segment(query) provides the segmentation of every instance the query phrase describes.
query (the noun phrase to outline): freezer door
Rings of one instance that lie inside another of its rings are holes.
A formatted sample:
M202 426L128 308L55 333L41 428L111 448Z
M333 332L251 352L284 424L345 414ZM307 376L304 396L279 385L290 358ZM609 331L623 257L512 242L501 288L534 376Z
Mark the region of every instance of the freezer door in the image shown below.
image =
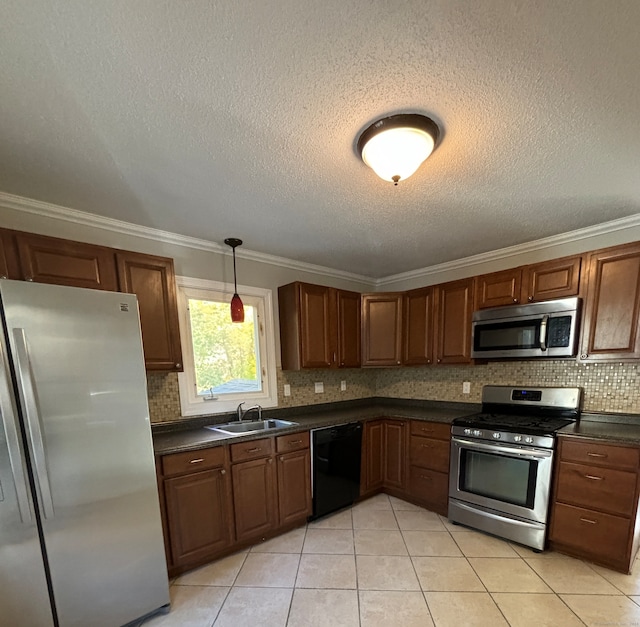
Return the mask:
M105 627L125 624L170 603L151 436L137 302L134 295L10 281L0 281L10 351L15 369L20 411L24 421L28 451L33 466L37 508L42 518L43 533L57 614L61 625Z
M23 451L17 412L12 390L9 366L3 333L0 337L0 627L11 627L54 626L43 558L40 545L31 491Z

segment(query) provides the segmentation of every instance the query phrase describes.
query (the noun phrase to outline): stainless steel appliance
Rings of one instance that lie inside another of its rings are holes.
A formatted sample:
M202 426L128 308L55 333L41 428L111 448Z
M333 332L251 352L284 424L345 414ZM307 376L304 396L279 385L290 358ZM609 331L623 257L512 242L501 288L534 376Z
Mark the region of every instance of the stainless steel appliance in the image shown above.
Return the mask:
M311 431L312 481L313 507L312 520L352 504L359 497L360 485L362 429L362 423L350 423L344 425L315 429Z
M452 422L448 516L451 521L467 525L542 551L545 545L556 431L580 418L581 388L520 388L505 386L484 386L482 413L456 419Z
M168 609L169 591L156 483L137 302L134 295L4 280L0 284L2 330L0 345L0 623L4 627L78 627L114 627L129 623L162 608Z
M485 309L474 312L472 323L472 358L535 358L544 357L551 358L575 356L577 352L578 329L580 320L581 302L578 297L523 305Z

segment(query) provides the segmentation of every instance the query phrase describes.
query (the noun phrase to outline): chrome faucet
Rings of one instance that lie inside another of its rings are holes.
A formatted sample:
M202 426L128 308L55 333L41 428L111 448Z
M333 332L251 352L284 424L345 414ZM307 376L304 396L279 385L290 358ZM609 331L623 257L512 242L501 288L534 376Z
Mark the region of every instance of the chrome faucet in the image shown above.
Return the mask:
M241 406L246 403L243 402L238 405L237 409L237 413L238 421L242 421L249 412L253 410L258 410L258 419L262 421L262 407L259 405L255 405L243 411Z

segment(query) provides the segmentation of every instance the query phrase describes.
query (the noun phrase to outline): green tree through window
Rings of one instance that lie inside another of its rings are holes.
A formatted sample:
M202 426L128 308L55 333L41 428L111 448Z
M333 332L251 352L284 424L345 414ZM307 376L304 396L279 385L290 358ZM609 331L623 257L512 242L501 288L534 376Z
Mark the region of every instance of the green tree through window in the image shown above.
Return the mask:
M231 323L229 311L229 303L194 299L189 298L188 302L195 370L196 386L198 395L222 393L232 393L261 390L260 365L257 361L258 349L256 311L254 307L245 305L245 323Z

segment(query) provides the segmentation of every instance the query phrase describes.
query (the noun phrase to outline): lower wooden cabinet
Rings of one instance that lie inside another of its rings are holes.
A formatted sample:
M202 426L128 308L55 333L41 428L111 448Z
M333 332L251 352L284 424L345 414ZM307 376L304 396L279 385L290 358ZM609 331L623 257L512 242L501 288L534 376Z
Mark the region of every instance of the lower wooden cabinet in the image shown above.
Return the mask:
M384 430L384 466L383 487L390 491L398 493L404 493L406 482L406 463L407 421L388 419L383 422Z
M450 443L450 424L418 421L411 421L409 441L409 476L408 495L414 500L427 508L440 514L446 516L448 508L448 490Z
M638 545L638 473L640 462L640 448L607 444L598 441L582 440L560 437L559 442L555 476L555 485L549 538L552 547L562 552L587 559L622 572L630 572Z
M361 486L360 495L364 496L382 489L384 477L385 451L384 428L384 421L383 419L365 422L363 430L362 449L361 480Z
M309 432L301 434L294 434L286 436L281 436L276 439L277 461L278 505L279 526L288 526L300 522L304 522L312 512L311 477L311 464L309 442Z
M231 489L226 446L164 456L160 461L161 491L160 498L165 515L164 526L170 571L201 564L213 559L221 552L230 547L234 539Z
M384 490L401 497L405 491L407 474L406 467L407 429L408 421L392 419L381 419L364 423L363 433L362 458L361 497L384 489Z

